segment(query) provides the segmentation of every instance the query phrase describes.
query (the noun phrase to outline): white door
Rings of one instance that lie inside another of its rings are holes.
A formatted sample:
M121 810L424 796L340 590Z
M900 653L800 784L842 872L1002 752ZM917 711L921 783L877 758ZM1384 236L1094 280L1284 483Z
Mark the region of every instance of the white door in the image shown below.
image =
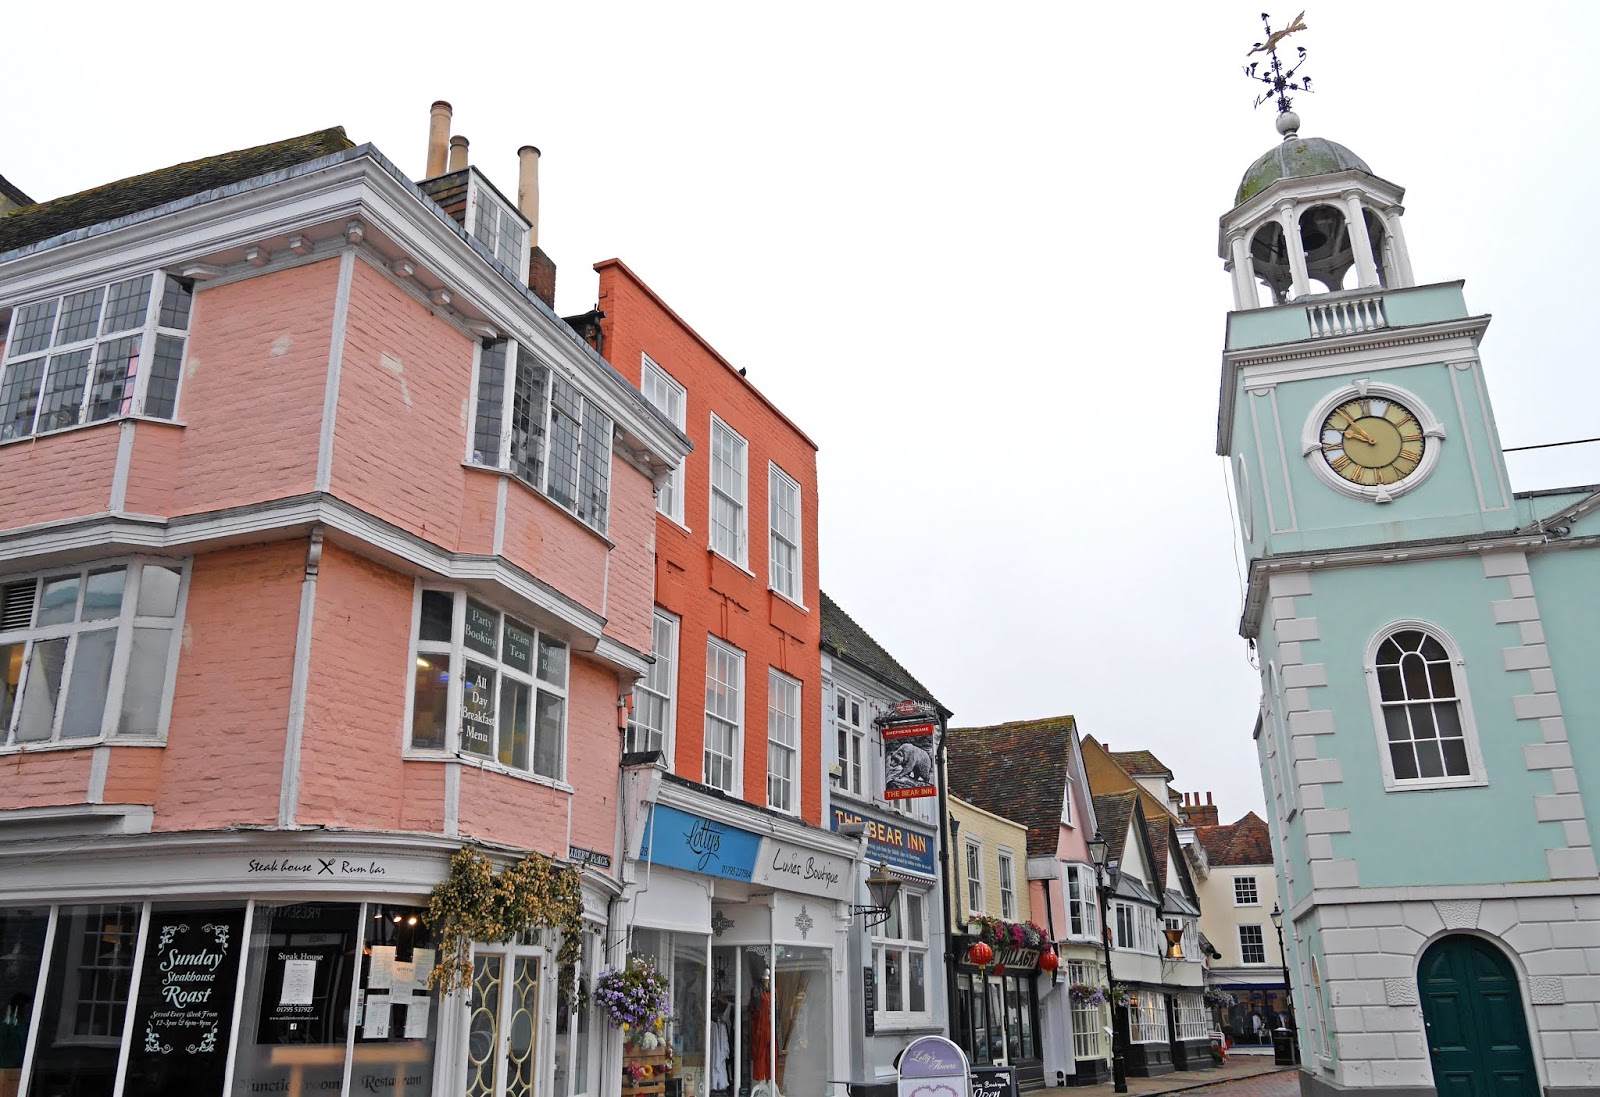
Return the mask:
M470 993L465 1097L533 1097L537 1067L537 1035L539 1024L539 980L541 951L517 946L491 949L475 948L473 980Z

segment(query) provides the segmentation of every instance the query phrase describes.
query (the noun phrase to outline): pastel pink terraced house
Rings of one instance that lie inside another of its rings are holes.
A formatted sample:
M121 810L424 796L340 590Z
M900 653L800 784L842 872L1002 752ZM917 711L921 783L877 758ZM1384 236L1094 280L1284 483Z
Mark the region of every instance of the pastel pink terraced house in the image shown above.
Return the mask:
M583 865L587 967L599 961L622 864L616 808L627 701L652 649L655 488L685 458L689 440L550 310L555 269L537 246L537 150L523 149L519 201L507 200L448 139L449 107L435 105L426 183L415 185L370 145L355 146L337 129L166 169L0 216L0 840L0 1097L355 1093L573 1096L601 1090L603 1044L560 989L540 938L477 950L471 995L443 1002L425 986L436 953L419 915L453 852L470 840L506 859L530 849Z

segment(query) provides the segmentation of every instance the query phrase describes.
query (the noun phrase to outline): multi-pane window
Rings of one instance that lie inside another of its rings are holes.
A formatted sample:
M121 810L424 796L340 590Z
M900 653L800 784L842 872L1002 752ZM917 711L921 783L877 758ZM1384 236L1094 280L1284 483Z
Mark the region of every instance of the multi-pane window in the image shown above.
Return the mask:
M603 534L607 527L612 419L565 378L555 375L527 349L508 339L484 341L479 357L471 456L474 463L505 469Z
M631 752L653 751L670 752L672 741L677 676L679 623L677 618L658 609L654 614L652 630L653 660L642 679L635 684L633 713L629 723L627 749Z
M1238 929L1241 957L1241 962L1245 964L1266 964L1266 955L1262 925L1240 925Z
M1068 900L1069 932L1072 937L1099 939L1099 918L1098 895L1094 871L1090 866L1074 864L1064 866Z
M1236 906L1253 906L1259 904L1259 897L1257 877L1253 875L1243 875L1235 877L1233 881L1234 891L1234 902Z
M1074 1057L1079 1060L1091 1060L1104 1058L1103 1032L1107 1024L1105 1003L1082 1002L1074 999L1072 1003L1072 1024ZM1094 987L1105 987L1104 966L1087 961L1073 960L1068 962L1069 983Z
M745 440L718 419L712 418L710 525L712 550L741 566L747 562L747 446Z
M837 739L837 762L841 771L838 783L841 790L857 795L865 795L865 757L868 739L864 699L835 684L834 689L835 716Z
M682 431L686 429L686 392L683 386L673 379L656 363L646 355L642 355L641 390L647 401ZM681 464L667 476L657 494L657 510L680 524L684 523L684 470Z
M790 813L798 813L797 779L798 771L800 704L800 682L769 667L768 707L769 711L768 770L768 806L777 810Z
M769 465L769 581L771 588L798 604L802 600L800 488L798 484L775 465Z
M1165 993L1141 989L1136 994L1136 998L1130 1001L1128 1009L1129 1027L1129 1041L1135 1043L1167 1043L1170 1039Z
M968 912L979 914L984 913L983 880L981 846L978 842L970 839L965 844L965 855L967 880Z
M1117 949L1133 950L1137 948L1136 915L1134 907L1129 904L1118 902L1113 905L1112 913L1114 921L1114 944Z
M468 233L490 250L499 261L521 276L525 272L527 228L506 203L500 201L480 179L474 177L472 181L472 218Z
M162 733L170 700L169 681L177 656L184 569L178 564L136 561L92 566L0 581L0 742L9 745L87 739L104 735L151 738Z
M569 652L566 643L461 593L425 589L420 595L413 689L411 747L418 750L449 751L555 780L564 779L566 714Z
M192 301L192 283L158 271L24 305L14 309L0 377L0 442L132 414L168 419L174 417Z
M1211 1028L1211 1022L1203 1000L1202 994L1197 992L1185 992L1174 995L1174 1010L1177 1022L1176 1040L1199 1040L1206 1039Z
M931 1008L928 991L928 967L929 949L926 919L926 896L921 893L903 889L888 909L888 919L872 928L873 958L879 992L878 1010L883 1013L927 1014Z
M1375 668L1392 773L1396 781L1431 780L1470 777L1471 771L1467 739L1463 725L1461 703L1453 677L1451 657L1438 639L1419 629L1398 629L1383 640L1376 653Z
M743 701L744 653L713 638L708 638L703 778L706 784L732 794L738 793L738 761L743 719Z
M1016 918L1016 908L1014 859L1008 851L1000 851L997 855L997 868L1002 918L1012 920Z

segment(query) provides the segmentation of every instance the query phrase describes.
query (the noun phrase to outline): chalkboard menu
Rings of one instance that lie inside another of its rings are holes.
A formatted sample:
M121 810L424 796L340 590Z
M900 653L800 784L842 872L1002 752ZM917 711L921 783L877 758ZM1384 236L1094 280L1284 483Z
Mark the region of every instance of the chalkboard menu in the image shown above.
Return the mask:
M241 954L244 916L243 906L156 906L152 912L136 1001L125 1091L145 1097L207 1097L222 1094Z
M877 995L876 991L875 968L867 965L863 969L864 1013L864 1034L868 1036L875 1035L875 1019Z

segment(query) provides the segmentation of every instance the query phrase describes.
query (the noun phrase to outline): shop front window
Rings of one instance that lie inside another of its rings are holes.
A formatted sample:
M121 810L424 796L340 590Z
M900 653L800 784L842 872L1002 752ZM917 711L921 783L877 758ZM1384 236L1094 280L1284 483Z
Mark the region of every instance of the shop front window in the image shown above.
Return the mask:
M778 946L773 1000L778 1090L787 1097L821 1097L830 1091L833 1059L831 1040L833 1021L831 949L810 947Z
M0 908L0 1094L15 1094L20 1091L21 1077L40 973L44 957L44 946L49 920L49 909L44 907L28 908Z
M71 1093L74 1097L109 1097L113 1093L140 928L141 908L133 904L62 907L59 912L53 950L34 1055L31 1092L35 1094Z
M671 1043L677 1076L681 1081L681 1097L705 1097L708 1091L707 1062L707 936L695 934L675 934L673 941L671 998L672 1002ZM721 1038L721 1046L725 1048L728 1042L725 1032Z

